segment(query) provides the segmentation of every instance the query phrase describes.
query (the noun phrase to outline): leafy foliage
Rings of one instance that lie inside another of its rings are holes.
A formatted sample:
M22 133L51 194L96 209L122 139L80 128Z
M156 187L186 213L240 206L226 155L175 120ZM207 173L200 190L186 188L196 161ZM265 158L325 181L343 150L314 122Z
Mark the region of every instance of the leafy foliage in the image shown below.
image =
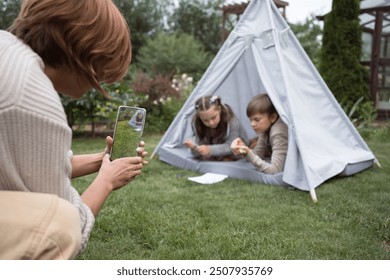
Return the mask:
M172 81L170 76L166 75L158 75L151 78L141 72L140 72L133 81L132 88L136 94L145 96L145 102L142 106L148 111L146 130L156 132L164 132L170 125L185 101L187 96L188 92L192 90L192 79L188 79L187 75L182 75L182 78L176 78Z
M170 76L165 75L157 75L152 78L148 78L144 73L140 72L134 81L133 80L132 86L133 90L138 94L143 94L147 96L146 100L146 104L143 106L149 111L154 103L155 104L161 100L166 99L170 97L178 98L180 97L180 93L172 87L171 82Z
M91 136L94 137L95 135L95 124L101 122L110 122L110 117L114 116L113 115L113 111L117 108L116 102L108 102L103 95L99 92L93 89L86 93L82 98L75 100L67 96L61 95L61 101L64 107L67 116L68 124L72 129L74 125L82 126L86 124L90 124L92 129Z
M95 124L100 123L105 123L108 129L113 129L114 122L116 117L117 109L119 105L124 105L139 106L143 103L142 96L135 95L129 87L127 83L123 82L119 82L108 85L106 84L102 86L109 94L111 99L107 100L101 93L94 89L91 90L84 95L79 99L75 100L61 94L61 101L64 107L67 117L69 125L72 129L75 125L82 126L86 124L91 124L92 128L91 136L95 136Z
M366 127L372 123L377 117L377 112L374 108L371 101L364 101L364 97L361 97L354 103L346 98L341 101L340 104L355 127L360 128Z
M306 53L317 67L319 66L320 54L322 43L321 44L322 33L322 29L320 25L315 22L314 18L307 18L305 22L301 23L293 24L289 24L291 29L299 41L301 45L304 49Z
M21 0L3 0L1 1L0 2L0 29L6 30L12 23L19 13Z
M104 85L105 90L111 95L111 100L105 99L103 95L95 90L90 91L77 101L65 96L61 96L70 127L80 127L91 124L93 137L95 133L95 125L99 123L105 123L110 130L113 126L118 105L127 105L144 107L148 109L148 114L146 129L161 131L169 125L185 100L186 96L181 97L181 89L172 88L172 77L179 73L188 73L196 79L203 73L211 60L210 56L204 49L203 44L192 36L181 31L173 34L163 34L162 30L167 27L168 22L167 15L175 10L172 0L113 0L124 15L130 27L133 47L133 61L137 61L138 51L143 49L143 54L140 65L146 71L143 77L139 74L140 70L134 62L125 80L111 85ZM5 29L18 14L21 0L7 0L0 2L0 23ZM190 5L198 5L199 13L192 15L193 22L202 22L206 26L207 16L202 12L203 2L197 2ZM208 7L208 14L211 10L211 3ZM204 16L199 21L196 16ZM147 84L142 85L142 80ZM148 121L153 122L150 126ZM216 24L218 19L214 18Z
M114 122L116 117L118 105L126 105L145 108L147 111L145 130L149 132L162 132L166 130L173 120L185 101L189 93L193 90L192 78L185 75L177 76L172 82L169 76L158 75L150 78L140 71L131 83L124 81L108 85L103 85L104 89L109 93L111 99L107 100L103 95L95 90L91 90L81 98L77 100L73 100L66 96L61 96L62 101L68 120L69 127L79 127L86 124L91 124L92 127L91 136L95 137L95 125L102 123L106 124L106 131L113 130Z
M178 9L175 9L171 17L169 17L168 22L171 30L192 35L195 39L203 44L205 50L211 54L215 55L218 51L221 45L221 39L222 13L219 7L223 2L222 0L208 0L204 1L198 0L180 0Z
M134 62L137 61L138 50L143 46L150 37L156 34L164 28L164 23L165 7L170 6L170 0L145 0L141 1L137 0L114 0L114 2L123 14L130 28Z
M149 40L146 43L139 51L138 66L152 76L155 75L168 75L172 77L174 74L183 73L187 73L192 76L200 76L205 70L211 60L210 56L203 49L202 44L195 40L193 36L188 34L180 33L169 34L165 33L159 33L156 37Z
M360 97L364 97L362 101L369 101L369 78L367 70L360 64L360 60L362 49L361 29L358 16L359 16L360 0L339 0L333 2L332 10L325 18L323 41L323 46L321 54L320 72L338 101L341 101L346 99L350 102L355 103Z

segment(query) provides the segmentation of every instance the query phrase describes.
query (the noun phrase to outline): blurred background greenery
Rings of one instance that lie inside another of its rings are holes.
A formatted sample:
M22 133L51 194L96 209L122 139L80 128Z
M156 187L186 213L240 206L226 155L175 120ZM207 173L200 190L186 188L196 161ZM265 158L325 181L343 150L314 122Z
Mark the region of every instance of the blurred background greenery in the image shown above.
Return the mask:
M213 59L222 45L222 6L225 0L113 0L124 15L130 27L133 47L133 58L127 76L120 82L104 86L111 96L112 100L106 100L98 91L92 90L78 100L72 100L65 96L61 96L68 119L69 126L73 129L75 136L86 133L95 138L103 129L105 134L112 129L118 105L129 105L143 107L149 112L145 128L146 132L161 133L167 129ZM311 14L303 23L289 24L302 46L321 74L347 114L356 126L363 127L372 123L376 118L376 112L368 98L369 94L366 80L367 74L361 66L355 63L356 72L345 61L358 61L361 50L360 28L357 20L360 0L339 0L333 8L334 12L327 19L325 26ZM6 29L18 14L21 0L1 0L0 5L0 29ZM339 46L346 52L335 55L335 46ZM347 39L347 44L341 43L341 39ZM333 26L339 27L336 31ZM332 63L337 60L341 63Z

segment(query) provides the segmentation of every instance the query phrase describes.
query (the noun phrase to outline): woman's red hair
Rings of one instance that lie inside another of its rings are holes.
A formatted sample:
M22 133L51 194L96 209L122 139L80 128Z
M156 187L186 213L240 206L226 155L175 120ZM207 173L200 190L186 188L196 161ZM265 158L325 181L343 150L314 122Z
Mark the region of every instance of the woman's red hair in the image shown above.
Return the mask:
M89 81L93 87L103 92L99 82L111 83L122 79L127 72L131 59L131 51L130 32L127 24L122 14L111 0L24 0L19 15L8 30L28 45L41 57L45 64L54 68L67 67Z

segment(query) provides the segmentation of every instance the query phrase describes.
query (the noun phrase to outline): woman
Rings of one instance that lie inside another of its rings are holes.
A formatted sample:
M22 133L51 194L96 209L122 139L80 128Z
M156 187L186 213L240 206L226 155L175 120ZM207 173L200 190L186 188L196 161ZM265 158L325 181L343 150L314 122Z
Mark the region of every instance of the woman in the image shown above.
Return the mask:
M2 154L0 161L0 190L52 194L71 203L78 211L81 230L81 245L75 253L79 253L85 248L96 217L110 193L124 186L141 173L146 153L141 147L138 157L120 159L110 162L108 153L112 144L112 139L108 137L106 152L92 155L74 156L70 152L72 135L59 97L58 92L76 99L82 97L89 89L94 88L107 95L99 83L109 83L119 80L126 74L131 58L131 46L129 30L125 20L111 0L23 0L20 13L8 31L0 31L0 150ZM71 185L71 178L91 173L99 171L95 179L81 196ZM14 220L23 219L22 214ZM74 254L65 257L73 258Z

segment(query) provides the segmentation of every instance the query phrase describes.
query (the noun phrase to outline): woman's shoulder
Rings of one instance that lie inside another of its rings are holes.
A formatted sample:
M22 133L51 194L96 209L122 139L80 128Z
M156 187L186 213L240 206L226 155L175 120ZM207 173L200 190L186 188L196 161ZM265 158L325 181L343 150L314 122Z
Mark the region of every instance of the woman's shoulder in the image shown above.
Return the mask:
M4 30L0 30L0 50L3 50L5 46L9 45L13 45L17 41L17 37L12 34L9 32Z
M5 31L0 31L0 73L2 82L0 84L1 91L0 98L2 107L10 106L22 98L23 90L27 83L32 69L37 68L43 73L44 65L42 61L30 48L14 35Z
M66 116L58 94L54 88L52 83L44 71L44 64L41 58L27 45L11 33L4 31L0 31L0 76L2 77L0 83L0 110L8 108L12 108L22 113L36 113L35 116L45 117L51 120L66 123Z
M14 68L21 64L25 64L29 63L33 60L38 61L42 69L44 68L44 64L38 55L26 44L20 39L11 33L6 31L0 30L0 58L3 62L2 65L5 65L7 61L7 63L13 63Z

